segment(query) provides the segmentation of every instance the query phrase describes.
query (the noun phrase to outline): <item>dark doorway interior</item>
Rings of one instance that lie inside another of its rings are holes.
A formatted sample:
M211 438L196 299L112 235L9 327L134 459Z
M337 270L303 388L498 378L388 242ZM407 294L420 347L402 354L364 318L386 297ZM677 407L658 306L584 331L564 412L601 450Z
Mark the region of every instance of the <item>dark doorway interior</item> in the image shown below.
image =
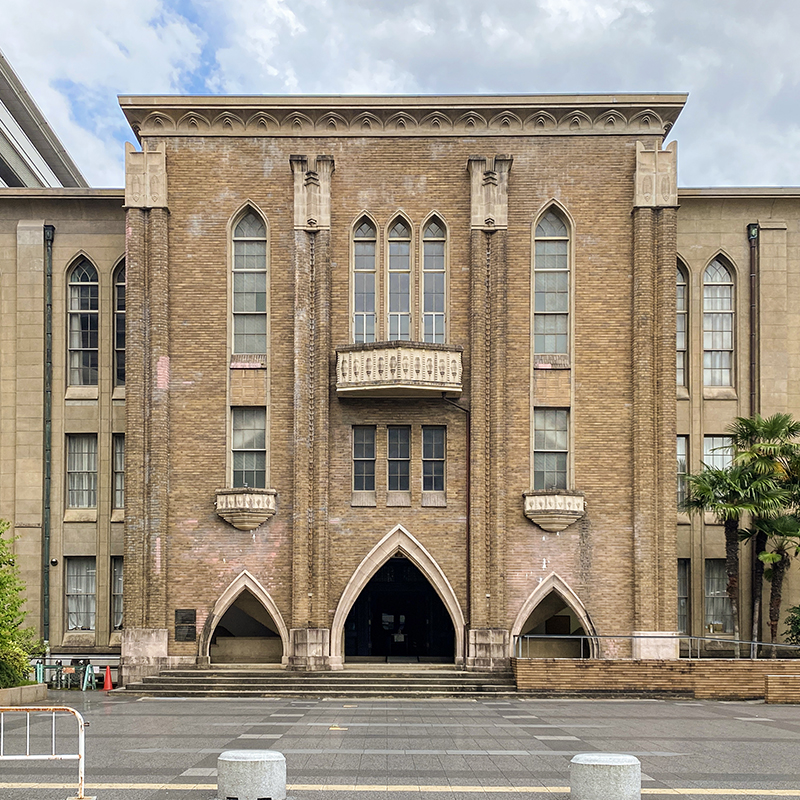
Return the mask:
M351 609L345 625L345 657L363 660L452 662L454 658L454 628L449 614L435 590L420 570L405 557L396 556L383 565L368 583Z
M279 663L283 654L282 643L273 619L258 599L245 588L227 610L220 620L212 635L209 654L213 663Z

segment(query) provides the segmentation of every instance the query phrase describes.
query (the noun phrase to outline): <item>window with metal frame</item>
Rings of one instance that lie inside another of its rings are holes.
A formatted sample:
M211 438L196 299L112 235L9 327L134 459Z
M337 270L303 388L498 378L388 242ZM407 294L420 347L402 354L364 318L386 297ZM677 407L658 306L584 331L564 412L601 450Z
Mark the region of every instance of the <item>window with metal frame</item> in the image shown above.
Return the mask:
M113 434L113 500L112 507L115 509L123 509L125 496L125 434Z
M733 633L733 617L730 599L726 590L728 582L725 563L725 559L705 559L705 628L709 634Z
M679 633L689 634L689 627L690 619L689 615L690 587L690 559L678 559L677 592L678 607L677 614L677 629Z
M66 562L66 576L65 591L66 619L68 630L95 630L96 610L96 559L92 557L67 557Z
M569 410L563 409L535 408L534 413L534 490L566 490L568 483L567 471L569 446Z
M233 296L232 303L233 325L233 354L265 354L267 350L267 231L265 223L253 210L248 210L236 224L233 231Z
M725 469L732 463L733 457L733 450L730 437L726 436L704 436L704 449L703 462L708 466L715 469Z
M443 221L437 217L433 217L425 226L423 233L423 342L446 343L446 257L447 231Z
M733 386L734 332L734 284L731 270L718 258L710 263L704 272L703 323L703 373L705 386Z
M356 226L353 236L353 333L354 343L370 343L376 341L376 258L377 236L376 228L369 219L363 218Z
M123 626L123 557L111 557L111 621L113 630L120 630Z
M676 321L676 381L678 386L687 386L687 337L688 333L687 284L686 276L682 268L678 265L676 281L676 298L677 302Z
M389 426L387 430L388 442L388 491L410 492L410 461L411 457L410 446L410 428L406 426Z
M388 262L388 340L410 340L411 322L410 308L411 304L411 228L404 219L399 218L390 226L388 238L389 257Z
M264 407L234 407L232 411L232 436L233 488L266 488L266 411Z
M567 225L560 212L552 208L546 212L537 225L535 232L534 253L534 353L539 354L567 354L569 350L569 233Z
M422 426L422 470L423 492L445 492L446 439L446 426Z
M97 269L84 257L69 271L68 289L68 384L72 386L96 386L98 381L99 283Z
M679 512L686 499L686 482L685 480L688 470L687 466L688 462L688 437L682 435L676 437L677 466L676 481L677 479L676 501Z
M97 508L97 434L93 433L67 434L67 508Z
M375 471L376 457L375 436L376 430L374 426L353 425L353 492L375 492Z
M125 360L126 348L126 273L124 261L118 268L115 274L114 286L114 386L124 386L126 378L126 364Z

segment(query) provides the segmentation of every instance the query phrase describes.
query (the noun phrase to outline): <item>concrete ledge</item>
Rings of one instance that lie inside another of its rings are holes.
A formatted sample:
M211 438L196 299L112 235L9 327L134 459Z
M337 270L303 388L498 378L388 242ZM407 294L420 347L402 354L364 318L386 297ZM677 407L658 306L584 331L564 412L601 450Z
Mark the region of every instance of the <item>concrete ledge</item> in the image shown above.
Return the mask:
M0 689L0 706L28 705L46 700L48 689L46 683Z
M511 659L518 690L545 696L677 696L721 700L765 699L766 676L774 677L778 683L790 679L800 681L800 662L796 659L765 659L752 661L748 659L650 660L621 660L543 658L539 659Z

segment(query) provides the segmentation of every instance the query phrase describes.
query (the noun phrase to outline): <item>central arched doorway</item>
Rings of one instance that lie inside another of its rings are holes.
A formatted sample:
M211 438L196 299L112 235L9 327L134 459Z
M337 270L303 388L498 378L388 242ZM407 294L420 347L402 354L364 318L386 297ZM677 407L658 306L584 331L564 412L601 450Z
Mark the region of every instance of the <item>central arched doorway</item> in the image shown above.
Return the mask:
M450 614L434 588L417 566L399 552L387 561L370 579L351 608L345 624L345 656L348 661L432 662L452 663L454 659L455 633Z

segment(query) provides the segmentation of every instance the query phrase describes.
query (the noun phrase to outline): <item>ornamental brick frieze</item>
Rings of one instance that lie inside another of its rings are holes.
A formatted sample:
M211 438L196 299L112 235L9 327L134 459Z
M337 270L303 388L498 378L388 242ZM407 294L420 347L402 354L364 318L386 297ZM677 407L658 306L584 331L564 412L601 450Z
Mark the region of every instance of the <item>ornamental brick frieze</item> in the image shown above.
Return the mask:
M440 394L444 392L460 395L462 388L462 355L461 348L423 343L397 342L387 342L361 345L349 345L337 349L336 386L338 395L397 397L416 397Z
M527 518L544 530L550 532L559 532L581 519L585 514L585 499L582 493L562 491L529 491L523 493L524 503L524 513Z
M277 494L275 489L236 488L216 490L216 514L238 530L251 531L258 527L268 519L275 515Z
M685 102L686 95L546 96L506 97L296 97L274 98L252 97L120 97L120 104L133 130L140 136L330 136L406 136L579 135L617 134L664 135L672 127Z

